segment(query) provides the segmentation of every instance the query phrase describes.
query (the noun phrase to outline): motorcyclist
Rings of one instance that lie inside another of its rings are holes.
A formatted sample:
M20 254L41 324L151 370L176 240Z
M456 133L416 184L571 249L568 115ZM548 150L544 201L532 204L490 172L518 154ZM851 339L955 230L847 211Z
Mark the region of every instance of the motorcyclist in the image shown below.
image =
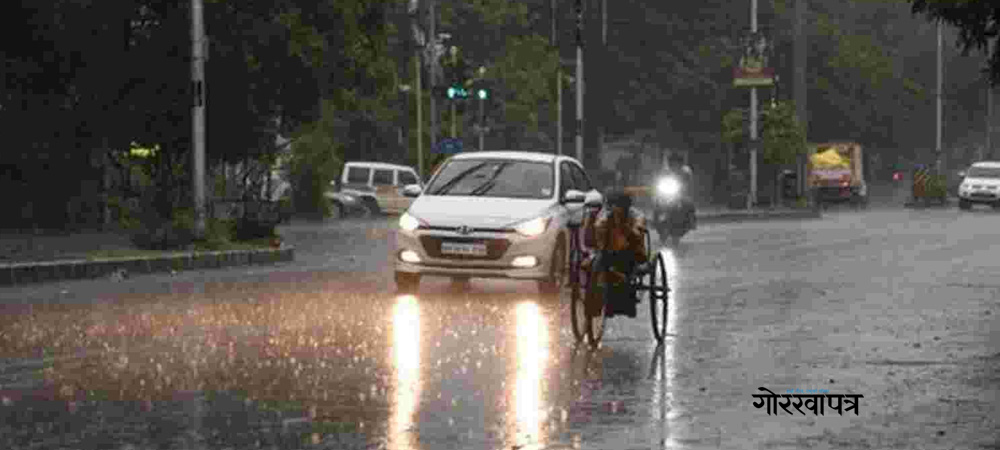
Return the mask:
M680 195L680 199L684 212L689 215L691 222L691 229L695 228L694 202L692 193L693 181L693 172L689 165L685 164L682 156L678 154L672 154L668 157L666 166L659 176L674 176L678 178L681 184Z
M599 279L595 280L595 286L607 286L617 291L606 298L612 301L621 300L615 304L609 305L611 314L617 313L635 317L637 299L632 291L627 285L627 278L639 264L647 263L647 252L645 238L646 221L641 211L633 207L631 196L620 189L609 193L605 199L605 207L594 217L588 217L585 226L593 224L593 244L597 252L597 258L593 263L598 265ZM632 298L624 297L627 292Z

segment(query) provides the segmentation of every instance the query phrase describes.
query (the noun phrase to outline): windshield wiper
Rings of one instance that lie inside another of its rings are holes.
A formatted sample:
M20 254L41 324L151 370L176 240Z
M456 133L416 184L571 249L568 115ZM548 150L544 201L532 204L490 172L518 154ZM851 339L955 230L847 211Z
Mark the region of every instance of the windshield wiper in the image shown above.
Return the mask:
M496 185L496 181L495 181L501 172L512 164L509 162L504 162L499 165L489 179L470 191L468 195L473 196L477 196L482 195L489 191Z
M431 195L441 195L447 192L451 189L467 176L477 171L486 165L488 163L484 162L473 166L461 172L434 191Z

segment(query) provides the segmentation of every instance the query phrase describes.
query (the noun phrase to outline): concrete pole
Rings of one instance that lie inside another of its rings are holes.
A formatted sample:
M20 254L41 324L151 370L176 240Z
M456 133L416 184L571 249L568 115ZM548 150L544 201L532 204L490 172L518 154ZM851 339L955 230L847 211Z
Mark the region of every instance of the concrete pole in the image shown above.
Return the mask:
M807 44L804 30L807 5L806 0L795 0L794 19L794 40L793 47L795 70L794 68L793 94L796 107L796 115L799 122L804 129L808 143L807 90L806 78L807 68ZM798 172L798 191L801 193L805 191L806 183L805 159L800 157Z
M550 44L554 49L556 58L558 63L556 73L557 83L557 106L556 141L556 150L558 155L563 155L563 131L562 116L563 112L562 107L562 70L561 56L558 45L557 23L558 11L558 6L555 0L550 0L551 24L551 33Z
M576 43L577 47L576 80L576 158L583 164L583 146L584 118L583 99L584 95L583 46L583 9L582 0L576 0Z
M202 0L192 0L191 7L191 21L192 56L191 65L192 85L194 89L194 100L192 108L192 188L195 217L195 236L200 239L204 237L206 227L205 206L205 110L206 92L204 78L204 38L203 5Z
M941 173L942 157L942 86L943 74L942 47L942 25L940 19L937 22L937 77L936 100L936 140L935 142L936 162L935 166L937 175Z
M991 141L993 129L993 86L988 75L986 77L986 96L987 103L986 126L986 143L983 151L979 152L977 160L983 160L988 155L992 156L992 146ZM988 41L986 46L987 64L989 64L990 57L992 54L992 41Z
M422 183L426 177L425 170L425 161L423 149L423 141L422 134L423 130L422 107L422 86L420 50L418 46L415 57L416 83L416 103L417 139L418 167L418 173Z
M485 111L484 107L485 99L481 98L479 100L479 120L480 124L479 131L479 150L482 151L484 150L485 118Z
M758 117L758 104L757 91L756 87L751 87L750 116L750 159L749 163L750 177L750 188L749 195L747 199L747 207L752 208L757 202L757 148L756 146L758 138L757 125ZM758 30L757 17L757 0L751 0L751 31L754 35Z
M429 72L430 100L430 112L431 125L430 123L431 143L432 147L437 144L438 138L438 118L436 100L436 94L438 67L438 56L437 52L438 38L436 30L436 13L435 6L436 0L429 0L429 44L432 50L432 59Z

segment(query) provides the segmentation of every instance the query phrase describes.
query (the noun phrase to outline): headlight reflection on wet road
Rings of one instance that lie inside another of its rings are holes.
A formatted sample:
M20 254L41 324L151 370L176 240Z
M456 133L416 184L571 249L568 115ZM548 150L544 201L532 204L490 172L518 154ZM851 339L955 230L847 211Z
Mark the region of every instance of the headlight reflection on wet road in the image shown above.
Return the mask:
M515 389L515 401L516 431L512 434L516 436L517 443L512 444L518 447L531 448L539 447L544 444L542 424L546 417L543 411L542 383L545 372L549 349L549 340L548 331L541 308L533 302L525 302L518 305L516 311L517 367Z
M653 363L655 367L650 369L656 373L654 386L653 417L657 417L656 434L660 437L659 444L664 448L674 448L681 444L676 441L679 423L677 419L683 411L675 397L675 379L677 366L676 357L676 340L678 319L679 284L680 278L678 274L679 265L673 249L662 249L661 253L664 259L668 282L670 289L668 300L667 337L661 345L654 349L654 352L662 352L662 354L654 354Z
M395 384L389 440L391 450L409 450L418 448L418 433L411 429L415 423L415 417L420 397L420 310L417 298L411 295L404 295L397 298L393 313L393 360L396 371Z

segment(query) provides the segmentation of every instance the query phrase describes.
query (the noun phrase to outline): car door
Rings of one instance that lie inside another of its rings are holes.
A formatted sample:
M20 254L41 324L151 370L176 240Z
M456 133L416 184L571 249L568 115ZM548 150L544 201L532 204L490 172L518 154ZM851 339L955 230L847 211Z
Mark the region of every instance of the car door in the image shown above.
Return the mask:
M394 181L394 169L377 168L373 170L372 179L372 184L375 190L376 200L380 210L388 212L393 212L397 206L394 198L396 189Z

